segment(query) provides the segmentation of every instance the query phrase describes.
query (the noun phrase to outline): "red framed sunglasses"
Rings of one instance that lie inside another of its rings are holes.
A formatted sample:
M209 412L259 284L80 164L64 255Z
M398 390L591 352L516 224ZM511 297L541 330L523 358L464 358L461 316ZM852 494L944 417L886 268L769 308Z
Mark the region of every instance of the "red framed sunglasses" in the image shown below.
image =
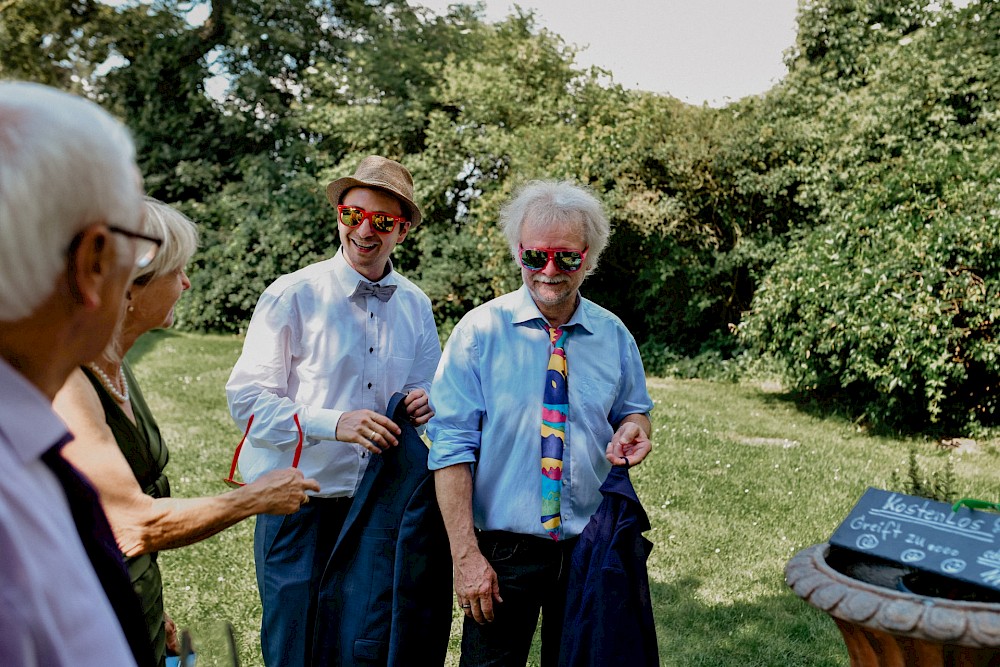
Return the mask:
M337 205L339 222L347 227L354 228L360 226L365 219L369 220L373 229L380 234L388 234L393 231L397 223L409 224L406 218L382 212L372 212L356 206L344 205Z
M247 437L254 420L254 415L251 415L242 438L235 450L232 461L228 477L222 480L229 486L233 488L240 488L246 484L234 479L237 469L239 456L243 445ZM303 433L297 413L293 417L298 433L298 439L293 458L292 467L297 469L301 454L303 445Z
M558 271L568 273L576 272L583 266L589 247L581 251L561 248L527 248L519 244L519 259L522 266L530 271L535 272L543 270L548 263L552 262Z

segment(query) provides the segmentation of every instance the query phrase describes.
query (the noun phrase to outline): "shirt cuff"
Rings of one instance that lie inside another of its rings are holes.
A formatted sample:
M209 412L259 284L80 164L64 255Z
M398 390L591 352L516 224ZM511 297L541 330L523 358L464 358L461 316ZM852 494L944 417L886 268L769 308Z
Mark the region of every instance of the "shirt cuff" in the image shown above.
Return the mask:
M463 463L472 464L476 463L476 448L452 444L445 444L446 438L442 436L442 432L436 433L437 439L432 442L428 455L427 468L432 471Z
M305 422L302 426L304 434L308 437L318 440L326 440L333 441L337 440L336 434L338 422L345 411L339 410L318 408L307 405L304 410Z

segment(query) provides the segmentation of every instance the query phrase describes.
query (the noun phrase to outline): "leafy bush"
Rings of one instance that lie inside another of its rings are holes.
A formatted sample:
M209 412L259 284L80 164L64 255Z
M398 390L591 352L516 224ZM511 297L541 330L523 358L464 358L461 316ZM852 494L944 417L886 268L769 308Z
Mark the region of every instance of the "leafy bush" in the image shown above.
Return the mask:
M755 350L769 352L786 364L795 390L844 396L873 421L900 428L970 428L997 423L1000 412L1000 373L997 365L1000 328L1000 251L995 224L1000 213L1000 115L995 112L1000 84L997 40L984 37L1000 28L1000 10L992 2L949 17L901 42L867 86L825 101L816 121L824 129L826 158L803 188L826 220L813 231L798 231L786 254L767 275L742 326L743 340Z
M877 422L918 427L941 421L954 426L996 422L1000 384L998 335L1000 331L1000 245L997 241L994 214L988 214L1000 194L1000 186L984 184L977 195L961 184L957 191L928 197L928 208L912 200L855 211L806 235L771 272L756 296L753 309L741 332L748 343L785 361L796 387L823 393L846 391L869 403L859 407ZM871 184L872 191L881 189L886 197L916 192L923 199L920 184L904 180ZM942 183L961 183L942 173Z

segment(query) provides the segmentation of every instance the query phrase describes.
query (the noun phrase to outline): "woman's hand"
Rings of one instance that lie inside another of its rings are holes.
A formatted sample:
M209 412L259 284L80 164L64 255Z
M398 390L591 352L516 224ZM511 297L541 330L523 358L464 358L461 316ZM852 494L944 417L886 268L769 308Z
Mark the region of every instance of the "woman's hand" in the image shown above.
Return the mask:
M320 487L316 479L306 478L300 470L292 468L286 468L268 472L242 488L251 494L263 505L258 513L285 515L293 513L299 510L302 504L308 502L307 491L319 492Z

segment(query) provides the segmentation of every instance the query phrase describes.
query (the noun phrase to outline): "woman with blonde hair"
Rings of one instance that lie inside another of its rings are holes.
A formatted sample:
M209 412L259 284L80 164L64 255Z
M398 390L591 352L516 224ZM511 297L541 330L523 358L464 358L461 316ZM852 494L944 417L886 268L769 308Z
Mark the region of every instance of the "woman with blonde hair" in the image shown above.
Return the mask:
M76 438L63 449L64 456L92 481L99 495L141 601L153 648L160 665L164 665L167 647L177 650L174 626L164 612L157 551L184 546L204 539L255 514L291 514L308 500L307 491L319 491L317 483L293 468L276 470L243 487L216 496L197 498L173 498L164 469L169 458L166 446L125 357L137 339L149 330L172 326L176 301L191 286L184 268L198 246L197 229L182 213L152 198L146 198L147 229L151 236L164 239L160 247L134 274L118 329L100 357L74 372L55 398L54 406Z

